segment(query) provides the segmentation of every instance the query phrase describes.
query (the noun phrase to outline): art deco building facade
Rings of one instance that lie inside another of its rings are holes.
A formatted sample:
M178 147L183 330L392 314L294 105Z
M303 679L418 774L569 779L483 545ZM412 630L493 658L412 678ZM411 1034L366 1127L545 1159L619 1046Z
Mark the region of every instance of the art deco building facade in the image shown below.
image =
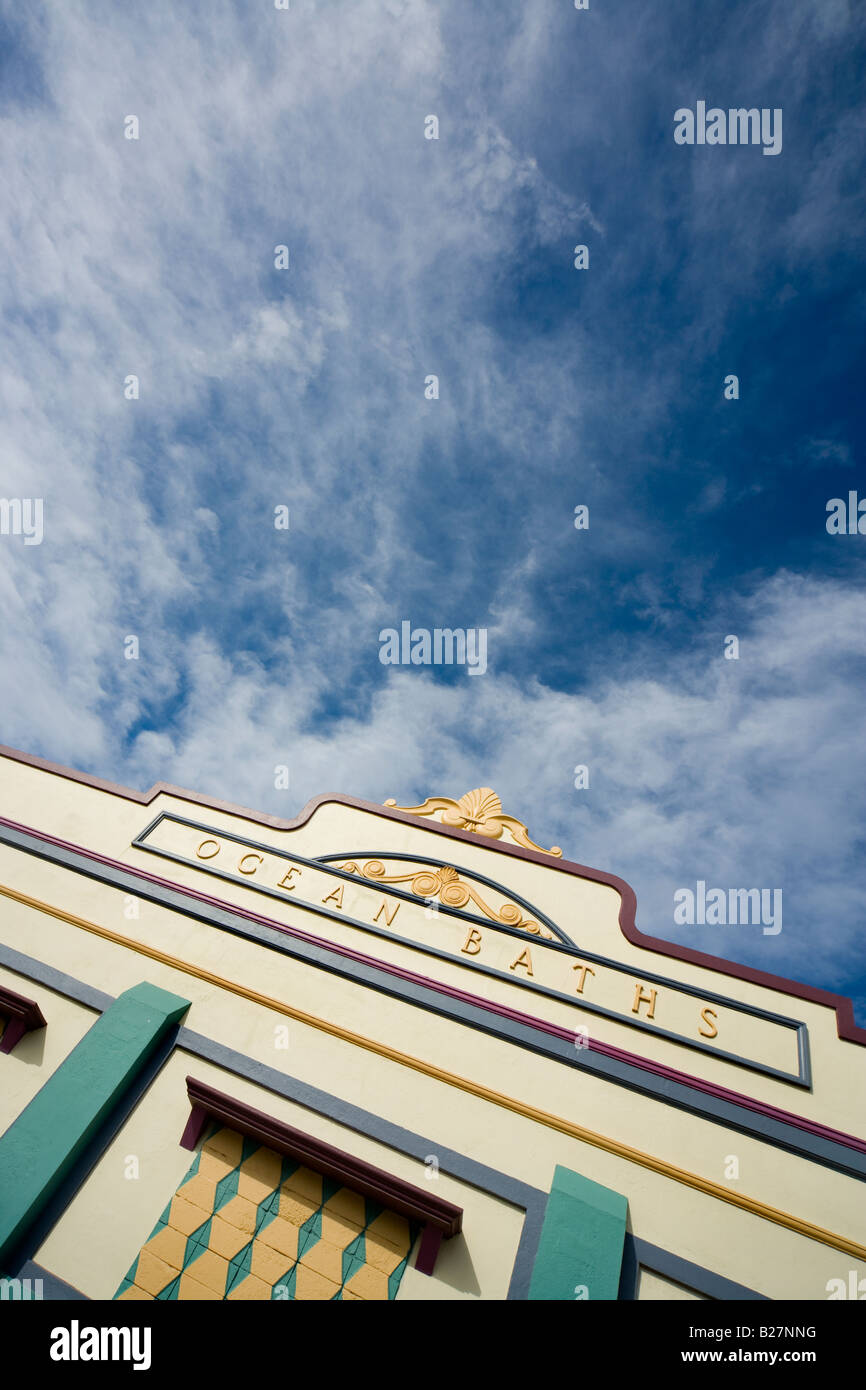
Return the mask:
M310 803L292 822L255 814L161 785L143 796L4 749L0 767L0 1265L11 1293L94 1300L824 1299L846 1296L866 1279L865 1141L866 1041L847 1000L641 935L629 885L537 845L488 789L404 809L327 796Z

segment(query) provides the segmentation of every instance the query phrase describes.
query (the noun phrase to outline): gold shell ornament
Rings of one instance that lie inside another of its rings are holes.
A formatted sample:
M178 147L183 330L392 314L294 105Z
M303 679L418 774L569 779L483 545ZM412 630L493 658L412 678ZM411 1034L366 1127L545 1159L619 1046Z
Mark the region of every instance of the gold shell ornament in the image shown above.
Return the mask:
M515 844L556 857L562 857L561 847L554 846L547 850L530 839L526 824L503 812L500 798L490 787L481 787L466 793L457 800L445 797L431 797L419 806L398 807L394 798L387 799L384 805L421 817L438 818L442 824L467 830L497 840L507 830Z

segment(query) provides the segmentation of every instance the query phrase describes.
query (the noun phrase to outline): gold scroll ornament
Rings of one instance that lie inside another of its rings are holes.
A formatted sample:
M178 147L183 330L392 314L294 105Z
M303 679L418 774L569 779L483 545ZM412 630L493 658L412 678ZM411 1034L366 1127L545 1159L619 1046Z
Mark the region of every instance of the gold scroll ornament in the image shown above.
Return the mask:
M457 800L443 797L428 798L420 806L398 807L393 797L386 800L385 805L420 817L433 817L441 811L440 824L464 829L498 840L507 828L515 844L557 857L562 857L561 847L553 846L548 851L531 840L525 824L513 817L503 813L500 799L492 789L485 787L470 791Z
M383 862L374 858L360 866L353 860L337 866L343 870L380 883L401 883L411 881L411 892L429 901L437 897L445 905L462 909L471 898L490 920L517 929L524 930L545 939L555 939L552 933L533 919L525 918L516 904L507 901L497 910L491 908L480 896L474 886L460 879L458 872L452 866L442 866L432 871L416 869L401 875L386 875Z

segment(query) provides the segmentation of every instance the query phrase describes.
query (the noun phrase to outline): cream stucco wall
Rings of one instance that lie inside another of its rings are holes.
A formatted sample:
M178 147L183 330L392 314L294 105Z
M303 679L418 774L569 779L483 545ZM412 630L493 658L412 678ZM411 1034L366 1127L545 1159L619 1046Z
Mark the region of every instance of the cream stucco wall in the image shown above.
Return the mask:
M742 1283L781 1297L819 1298L828 1278L845 1276L852 1263L847 1256L594 1146L496 1104L299 1022L289 1022L289 1050L276 1048L274 1031L282 1016L120 947L87 936L89 965L103 981L111 977L116 993L143 978L194 1001L186 1022L191 1028L429 1138L432 1154L438 1142L547 1191L557 1162L628 1195L632 1229L640 1236ZM512 1046L284 960L262 960L259 950L239 942L251 954L243 975L274 992L277 987L312 1011L403 1049L530 1106L537 1106L713 1180L722 1182L725 1162L735 1153L741 1165L735 1189L861 1241L866 1233L860 1189L853 1180L747 1138L526 1053L515 1055ZM79 932L18 904L5 916L1 936L23 926L61 968L72 965Z
M866 1272L851 1256L706 1193L643 1161L695 1175L852 1240L866 1242L866 1212L860 1184L835 1171L311 966L142 899L133 907L120 890L0 845L0 884L117 935L114 942L6 896L0 916L0 940L113 995L145 979L193 1001L186 1023L193 1030L429 1138L431 1152L446 1146L546 1191L558 1163L629 1196L630 1228L644 1239L776 1298L824 1299L827 1280ZM164 796L148 807L0 758L4 814L134 866L379 958L578 1028L637 1053L843 1129L862 1128L866 1049L837 1039L832 1009L631 946L618 927L619 896L613 889L498 852L344 806L326 804L298 831L284 832ZM202 871L131 849L131 841L161 809L309 857L340 852L419 854L487 875L527 898L593 951L615 957L640 974L647 970L804 1020L810 1029L815 1083L811 1093L645 1032L562 1005L460 968L253 893L243 882L217 882ZM36 1256L47 1268L96 1297L113 1291L190 1161L177 1142L188 1110L183 1076L188 1071L244 1100L259 1088L175 1054ZM400 1297L504 1297L519 1235L519 1213L474 1190L457 1198L471 1216L465 1246L449 1249L434 1282L408 1272ZM419 1184L419 1165L368 1140L327 1132L339 1127L267 1092L250 1102ZM51 994L44 1005L35 985L9 984L39 1001L48 1020L46 1064L55 1067L93 1019L89 1011ZM13 1105L33 1094L49 1073L21 1063ZM124 1178L124 1158L139 1155L140 1178ZM636 1155L609 1151L605 1145L627 1145ZM582 1127L587 1137L564 1132L558 1125ZM104 1210L115 1207L118 1219L105 1223ZM420 1065L388 1055L392 1048Z
M637 1296L639 1300L666 1301L705 1301L704 1296L697 1292L647 1269L641 1268L640 1272Z

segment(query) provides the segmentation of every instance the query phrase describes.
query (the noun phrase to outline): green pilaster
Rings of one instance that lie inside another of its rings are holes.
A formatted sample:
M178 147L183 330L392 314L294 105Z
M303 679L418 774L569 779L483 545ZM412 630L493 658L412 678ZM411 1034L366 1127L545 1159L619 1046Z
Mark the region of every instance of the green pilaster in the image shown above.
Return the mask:
M548 1200L529 1292L530 1300L617 1300L626 1228L627 1199L620 1194L587 1179L561 1166L557 1166Z
M40 1214L107 1115L137 1079L164 1038L189 1009L189 1001L144 982L122 993L96 1022L0 1139L0 1272L8 1252L23 1238L28 1227Z

